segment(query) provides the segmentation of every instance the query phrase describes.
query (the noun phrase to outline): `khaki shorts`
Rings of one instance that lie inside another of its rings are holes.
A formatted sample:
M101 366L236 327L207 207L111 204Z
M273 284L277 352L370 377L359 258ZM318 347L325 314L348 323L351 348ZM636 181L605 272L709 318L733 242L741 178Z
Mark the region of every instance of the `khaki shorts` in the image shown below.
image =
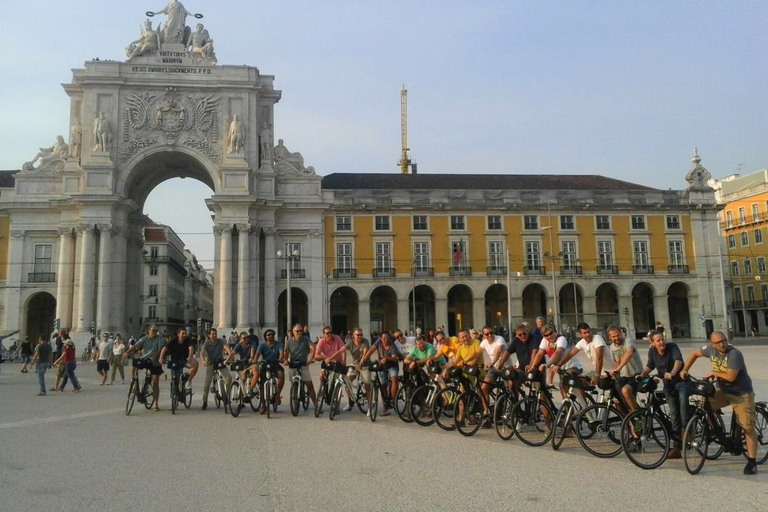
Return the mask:
M297 371L301 377L302 382L312 382L311 374L307 365L304 365L297 369L293 368L289 368L289 375L292 380Z
M754 429L756 423L755 400L754 393L750 393L742 395L737 395L725 393L718 389L713 397L709 398L709 402L713 409L717 410L730 405L733 409L733 412L736 416L740 425L746 430Z
M362 368L358 372L354 367L350 367L347 372L347 377L355 377L359 374L362 382L366 384L371 384L371 378L370 371L366 368Z

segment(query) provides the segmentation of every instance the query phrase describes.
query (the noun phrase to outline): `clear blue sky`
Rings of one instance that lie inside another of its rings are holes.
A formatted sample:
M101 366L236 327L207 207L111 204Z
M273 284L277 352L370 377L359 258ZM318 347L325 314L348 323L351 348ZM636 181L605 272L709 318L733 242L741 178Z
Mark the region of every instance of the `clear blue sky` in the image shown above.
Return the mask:
M705 166L716 177L768 167L768 103L766 99L768 40L768 6L765 2L495 1L308 1L252 2L184 0L187 9L203 13L221 65L256 65L263 74L273 74L283 97L275 111L276 138L283 138L291 151L300 151L321 176L334 172L397 172L400 147L400 87L404 82L409 90L409 147L421 173L562 173L599 174L661 188L684 188L693 146L698 146ZM0 40L4 49L0 135L0 169L17 169L42 146L52 145L56 135L68 133L68 99L59 84L71 81L71 71L92 58L125 60L123 48L137 36L146 10L161 10L167 0L98 3L74 0L67 2L17 2L3 5L5 24ZM158 187L147 205L148 213L182 233L211 230L202 199L210 192L188 180ZM182 236L204 263L211 237ZM162 208L182 199L202 220Z

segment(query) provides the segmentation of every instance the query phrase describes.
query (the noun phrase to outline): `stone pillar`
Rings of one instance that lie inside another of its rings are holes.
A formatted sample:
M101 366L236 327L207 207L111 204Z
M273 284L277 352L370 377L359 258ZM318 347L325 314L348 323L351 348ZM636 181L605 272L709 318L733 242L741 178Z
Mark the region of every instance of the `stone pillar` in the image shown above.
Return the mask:
M222 329L232 329L234 326L232 322L232 297L231 288L233 275L232 262L232 240L231 225L224 225L220 238L219 278L221 282L220 286L219 305L219 327Z
M26 325L20 325L25 314L22 310L21 297L21 283L23 278L24 260L24 256L23 258L25 230L11 229L8 252L8 268L16 271L9 271L7 275L6 286L5 323L5 331L10 332L21 328L19 339L26 335Z
M249 314L250 308L249 294L250 276L250 236L251 228L250 224L238 224L236 227L238 231L238 272L237 295L238 299L237 312L237 331L247 330L252 324Z
M397 315L398 321L396 327L404 331L410 330L409 329L410 324L409 320L410 316L409 317L410 304L408 292L404 292L404 297L399 297L397 301Z
M218 329L220 325L219 318L220 318L219 309L221 298L221 282L220 273L216 272L213 276L213 309L212 318L213 326ZM219 268L221 259L220 255L221 243L221 235L223 228L216 224L213 229L214 235L214 256L215 268Z
M259 262L259 256L260 252L258 230L252 227L251 231L249 252L250 256L249 261L253 262L250 266L250 271L251 279L247 293L249 297L249 311L248 316L250 320L251 324L260 328L264 327L263 319L259 313L259 284L264 277L260 275ZM263 333L258 333L260 337Z
M593 295L585 295L582 299L582 310L579 312L580 314L581 321L588 323L596 332L600 332L602 330L602 326L598 324L598 319L596 313L596 297Z
M309 281L309 295L308 322L312 328L316 330L310 332L322 332L322 328L327 322L330 326L330 319L326 317L325 312L327 310L328 298L326 284L322 240L323 233L319 230L312 230L309 234L309 253L313 256L305 259L306 264L304 265L308 274Z
M77 324L77 331L89 331L91 323L93 319L93 304L95 268L95 250L94 229L94 225L83 225L78 228L81 232L80 278L80 282L78 298L78 312L79 316Z
M473 316L472 321L470 327L476 329L481 332L482 327L485 325L486 320L485 297L473 297Z
M275 242L275 228L264 228L265 238L265 274L263 277L265 284L265 299L264 311L265 313L264 324L273 328L277 328L277 302L278 298L276 290L276 280L277 262L283 263L276 255Z
M116 332L120 332L123 337L126 338L127 316L133 315L127 315L126 304L126 278L128 265L127 256L127 228L124 226L116 226L113 230L113 235L112 239L114 247L113 256L113 260L115 264L111 266L111 278L112 286L109 292L110 298L110 328ZM143 273L143 265L140 265L140 273ZM135 276L136 279L140 280L140 276Z
M510 333L510 337L514 335L512 333L516 325L520 323L523 319L523 300L522 296L518 295L513 295L511 298L511 305L512 317L510 320L510 325L509 329ZM561 325L563 316L561 311Z
M358 322L359 326L363 331L364 336L370 340L370 302L368 298L364 297L359 300L358 305L358 315L359 317Z
M115 270L112 243L112 225L98 225L100 236L99 245L100 243L98 270L97 306L96 323L97 330L108 331L112 328L110 314L110 307L111 299L115 290L112 289L112 277Z
M447 298L440 297L436 297L435 302L435 328L442 327L447 330L448 329Z
M78 269L80 268L80 261L82 250L82 233L79 229L75 228L74 233L73 262L71 270L73 277L73 284L71 306L71 332L77 331L79 315L79 303L80 277Z
M58 232L59 236L59 247L57 277L56 317L60 319L62 329L70 330L72 327L72 294L74 270L74 260L73 255L74 245L74 241L71 228L59 228Z
M655 321L661 321L666 329L668 338L671 342L672 336L672 326L670 323L669 307L668 302L668 296L665 294L654 296L654 313ZM648 327L652 330L655 327L652 325Z
M627 337L636 338L634 322L634 314L632 300L632 295L627 296L619 296L619 308L620 326L627 328ZM627 312L625 315L625 309L626 308Z

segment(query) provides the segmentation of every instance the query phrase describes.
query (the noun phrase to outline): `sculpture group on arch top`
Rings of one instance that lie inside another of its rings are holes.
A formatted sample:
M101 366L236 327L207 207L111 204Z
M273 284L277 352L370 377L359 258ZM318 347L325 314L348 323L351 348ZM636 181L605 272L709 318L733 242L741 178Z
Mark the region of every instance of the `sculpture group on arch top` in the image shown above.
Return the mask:
M163 90L131 92L124 95L120 127L103 111L92 119L92 144L84 144L82 126L88 121L75 117L70 128L70 144L66 143L62 135L56 136L56 142L50 147L42 148L33 159L23 164L21 172L29 174L58 174L70 161L70 165L79 163L82 152L87 151L109 157L114 154L120 162L124 162L143 149L157 145L174 146L178 144L194 149L217 163L226 155L233 158L243 157L248 139L246 135L249 128L241 116L233 114L220 125L221 98L214 93L195 94L184 91L182 87L168 86ZM198 23L194 32L186 23L187 16L202 19L204 15L190 12L179 0L170 0L162 10L145 12L148 17L166 14L166 20L153 29L151 20L146 20L138 38L126 47L127 64L161 64L165 66L191 62L195 66L215 66L218 62L209 33L202 23ZM313 166L305 167L302 154L288 151L282 139L273 147L272 123L266 115L258 130L260 159L272 161L277 175L316 175Z

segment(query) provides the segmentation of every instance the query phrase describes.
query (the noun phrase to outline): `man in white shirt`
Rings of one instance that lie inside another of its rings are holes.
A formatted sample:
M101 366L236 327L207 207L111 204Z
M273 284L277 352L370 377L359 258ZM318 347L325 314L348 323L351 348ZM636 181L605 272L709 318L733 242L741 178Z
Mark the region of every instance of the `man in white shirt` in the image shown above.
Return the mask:
M543 325L540 330L542 335L542 340L533 363L541 371L549 370L547 373L547 384L552 386L554 376L556 372L553 367L558 364L564 355L569 352L569 344L566 338L556 332L553 326L549 325ZM583 373L583 368L577 357L572 357L566 363L562 365L563 369L579 374ZM561 392L564 398L568 391L561 386ZM540 364L543 358L544 363Z
M492 328L486 325L482 329L482 339L480 346L482 350L484 362L484 367L487 371L485 378L481 384L481 388L487 400L489 391L494 383L501 374L501 370L497 369L495 365L507 347L507 345L503 338L494 334ZM503 366L512 366L512 359L509 357Z
M113 340L109 337L109 333L102 333L102 340L98 345L97 368L98 373L103 377L100 385L105 385L109 369L109 364L111 359L112 353Z
M558 363L552 366L553 371L557 371L567 363L572 358L577 355L579 351L583 351L587 356L594 367L594 372L592 375L592 385L597 384L598 378L604 371L608 371L612 368L613 364L611 353L604 339L599 335L593 334L590 326L586 323L581 323L577 326L577 330L581 338L573 349L564 355Z

